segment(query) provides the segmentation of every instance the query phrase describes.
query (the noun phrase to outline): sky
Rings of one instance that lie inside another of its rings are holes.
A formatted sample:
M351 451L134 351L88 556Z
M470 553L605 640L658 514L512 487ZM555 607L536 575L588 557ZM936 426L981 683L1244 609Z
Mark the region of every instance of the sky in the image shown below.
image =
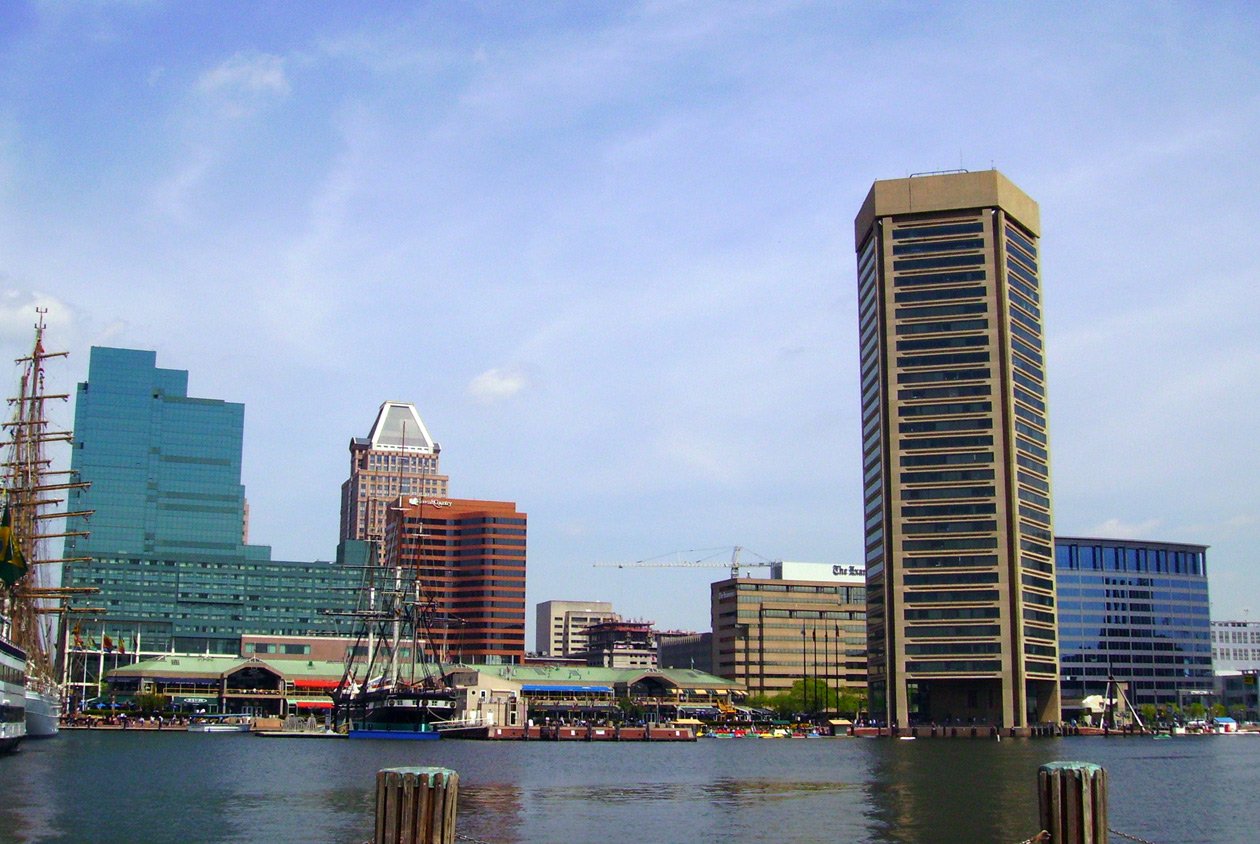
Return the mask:
M1246 3L857 3L833 2L416 3L160 2L0 3L0 353L16 358L29 347L35 306L48 307L48 345L71 353L50 367L50 388L73 393L94 344L156 350L160 367L189 370L190 394L245 404L244 469L253 543L272 545L275 559L332 559L351 437L366 435L383 400L413 401L437 442L452 496L514 501L529 516L528 609L547 599L610 600L621 614L666 628L708 629L708 586L725 568L595 569L594 563L727 558L740 545L746 559L860 563L862 540L854 216L874 180L937 170L998 168L1040 204L1056 533L1207 544L1214 619L1260 618L1260 449L1254 444L1260 401L1260 212L1260 8Z

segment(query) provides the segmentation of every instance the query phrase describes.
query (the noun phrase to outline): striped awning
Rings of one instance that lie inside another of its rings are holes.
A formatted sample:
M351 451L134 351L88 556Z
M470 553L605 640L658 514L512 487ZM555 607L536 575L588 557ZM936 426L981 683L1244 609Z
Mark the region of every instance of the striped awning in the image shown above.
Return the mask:
M332 709L333 705L331 700L322 697L320 698L287 698L287 702L291 708L306 709Z
M568 693L612 693L614 689L610 686L598 685L557 685L535 684L526 684L521 687L524 692L535 693L545 693L549 692Z

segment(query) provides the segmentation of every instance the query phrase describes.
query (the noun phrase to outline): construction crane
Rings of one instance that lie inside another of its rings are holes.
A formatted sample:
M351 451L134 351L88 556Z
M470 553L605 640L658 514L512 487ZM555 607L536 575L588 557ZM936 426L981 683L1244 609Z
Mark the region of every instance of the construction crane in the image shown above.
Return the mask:
M594 563L593 567L628 568L646 568L665 567L700 568L729 566L732 579L738 579L740 568L765 568L781 563L781 560L761 560L750 562L743 562L740 558L744 549L740 546L735 546L731 551L729 562L712 558L663 560L664 555L653 558L623 563ZM675 555L692 554L710 552L725 552L725 548L719 549L693 549L675 552Z

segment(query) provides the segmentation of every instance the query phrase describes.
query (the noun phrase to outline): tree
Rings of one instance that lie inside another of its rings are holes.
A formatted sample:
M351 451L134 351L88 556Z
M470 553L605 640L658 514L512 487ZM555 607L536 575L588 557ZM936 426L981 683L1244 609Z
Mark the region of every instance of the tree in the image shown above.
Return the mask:
M1190 718L1194 720L1202 720L1205 718L1207 711L1204 704L1196 700L1189 705L1186 709Z
M616 704L621 712L622 721L636 721L642 719L644 714L644 709L628 697L622 697L617 699Z
M806 678L795 681L789 689L774 695L756 695L749 699L750 705L771 709L784 719L800 714L812 715L825 712L851 717L866 707L866 694L862 691L846 687L834 688L819 678Z
M1158 712L1156 705L1152 703L1144 703L1139 708L1142 719L1148 726L1154 724L1156 720Z
M135 695L135 704L140 711L146 714L151 714L164 711L168 708L168 700L166 696L158 693L143 693Z

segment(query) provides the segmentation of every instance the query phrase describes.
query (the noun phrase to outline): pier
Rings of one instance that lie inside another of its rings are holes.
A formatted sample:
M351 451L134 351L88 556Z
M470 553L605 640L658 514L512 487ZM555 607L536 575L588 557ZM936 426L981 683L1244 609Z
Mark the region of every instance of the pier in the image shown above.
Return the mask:
M535 725L527 727L483 727L464 737L500 741L545 741L630 742L693 742L698 739L691 727L676 727L664 725L631 726L557 725Z

